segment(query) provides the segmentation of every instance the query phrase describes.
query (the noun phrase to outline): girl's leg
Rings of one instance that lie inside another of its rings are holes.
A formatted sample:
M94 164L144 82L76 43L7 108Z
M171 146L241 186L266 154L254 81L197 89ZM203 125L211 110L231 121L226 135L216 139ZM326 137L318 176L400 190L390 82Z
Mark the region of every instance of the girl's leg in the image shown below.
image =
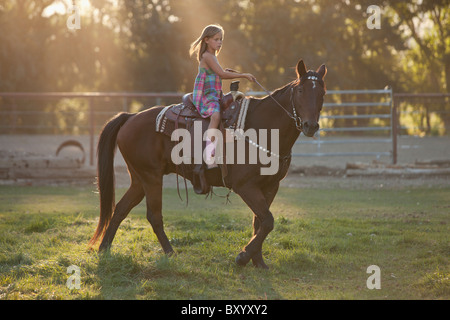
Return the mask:
M221 117L220 112L215 112L211 115L210 119L210 123L208 129L218 129L220 122Z
M214 139L213 141L214 136L208 136L206 142L206 146L207 162L211 162L215 154L215 148ZM211 115L210 119L210 123L208 129L218 129L220 122L220 112L215 112Z

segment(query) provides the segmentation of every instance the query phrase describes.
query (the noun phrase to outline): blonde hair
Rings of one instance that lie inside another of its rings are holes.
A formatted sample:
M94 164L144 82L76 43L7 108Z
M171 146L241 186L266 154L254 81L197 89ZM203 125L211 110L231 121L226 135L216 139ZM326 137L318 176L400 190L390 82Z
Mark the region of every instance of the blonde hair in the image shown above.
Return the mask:
M224 31L222 27L220 25L212 24L214 25L209 25L204 28L200 37L195 40L191 45L189 52L191 57L194 53L198 52L197 53L197 59L200 63L203 53L207 50L207 45L205 41L206 38L210 38L216 35L217 33L222 32L222 36L224 35Z

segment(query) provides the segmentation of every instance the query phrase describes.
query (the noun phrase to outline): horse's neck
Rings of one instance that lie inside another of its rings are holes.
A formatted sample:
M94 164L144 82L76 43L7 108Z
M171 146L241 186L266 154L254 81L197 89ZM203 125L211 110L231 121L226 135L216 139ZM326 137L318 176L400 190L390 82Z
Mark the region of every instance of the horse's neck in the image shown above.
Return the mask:
M251 128L258 129L279 129L279 151L280 155L288 155L299 135L299 132L296 128L293 120L287 115L286 111L291 112L290 107L290 98L289 91L287 88L284 93L277 94L274 98L280 105L279 105L269 96L263 99L255 99L250 102L250 113L247 121ZM281 106L286 110L287 111L281 110Z

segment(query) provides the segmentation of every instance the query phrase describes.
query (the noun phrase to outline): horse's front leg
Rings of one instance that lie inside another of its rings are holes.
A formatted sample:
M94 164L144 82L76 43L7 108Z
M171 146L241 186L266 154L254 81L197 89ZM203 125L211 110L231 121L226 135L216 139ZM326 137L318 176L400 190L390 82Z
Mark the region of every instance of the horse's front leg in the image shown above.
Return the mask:
M258 268L266 269L270 268L265 264L262 253L262 243L261 246L260 246L252 257L252 261L254 266ZM256 234L260 227L260 222L259 218L255 215L254 214L253 221L253 236L256 236Z
M278 191L279 187L279 182L277 183L269 185L264 191L263 191L266 202L269 208L270 208L271 205ZM254 266L258 268L269 269L269 267L265 264L262 253L262 245L257 252L253 255L252 260ZM255 236L260 227L260 222L259 218L255 215L254 214L253 221L253 236Z
M243 266L247 264L253 258L256 266L260 267L267 268L262 258L262 244L269 233L273 230L274 224L274 219L272 214L269 209L266 199L261 189L244 186L236 191L255 214L254 221L254 234L249 242L239 254L236 259L236 263Z

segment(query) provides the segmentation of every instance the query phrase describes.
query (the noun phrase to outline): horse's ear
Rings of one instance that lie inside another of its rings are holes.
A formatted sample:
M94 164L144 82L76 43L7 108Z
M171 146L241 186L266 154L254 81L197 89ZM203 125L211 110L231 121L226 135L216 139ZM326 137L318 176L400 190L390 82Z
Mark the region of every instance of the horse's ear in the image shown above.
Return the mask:
M299 60L299 61L296 68L298 78L300 78L307 73L306 67L303 61L304 60Z
M326 64L322 64L317 70L316 72L320 75L321 79L323 80L327 73L327 69L325 65Z

